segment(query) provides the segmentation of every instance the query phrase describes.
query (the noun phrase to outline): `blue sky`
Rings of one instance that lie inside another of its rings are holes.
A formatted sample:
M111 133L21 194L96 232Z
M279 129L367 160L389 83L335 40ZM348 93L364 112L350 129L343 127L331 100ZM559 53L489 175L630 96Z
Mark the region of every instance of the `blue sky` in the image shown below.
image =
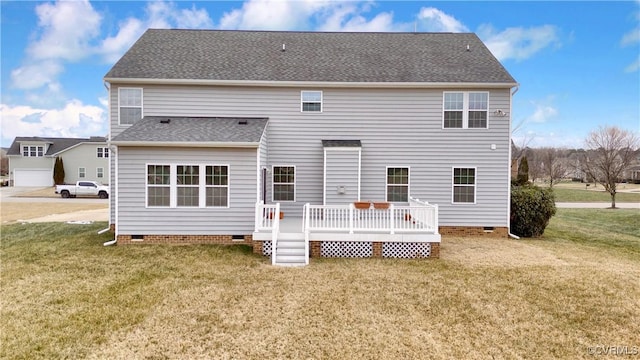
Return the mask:
M106 92L102 78L113 64L147 28L254 29L261 30L475 32L521 85L514 98L512 117L517 129L513 137L517 143L527 142L532 146L581 147L587 134L602 125L616 125L640 135L640 1L612 2L484 2L314 1L310 0L288 1L265 0L192 2L188 1L115 1L31 2L1 0L1 145L7 148L15 136L51 136L80 137L108 134Z

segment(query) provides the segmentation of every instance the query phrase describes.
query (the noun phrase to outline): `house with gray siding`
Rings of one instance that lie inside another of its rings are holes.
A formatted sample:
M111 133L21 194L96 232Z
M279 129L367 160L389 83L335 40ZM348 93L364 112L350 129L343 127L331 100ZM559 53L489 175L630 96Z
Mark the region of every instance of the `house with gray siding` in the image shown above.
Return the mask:
M63 161L65 173L64 183L73 184L80 180L95 181L108 184L109 160L109 148L105 137L96 136L88 138L23 137L16 137L8 150L10 184L14 186L39 187L54 186L53 173L56 158L60 157Z
M347 33L183 30L150 30L145 33L103 78L109 86L111 170L111 222L115 229L117 243L204 243L249 244L259 253L270 255L274 264L305 265L310 256L387 257L438 257L441 235L507 236L509 224L511 104L519 85L474 33Z

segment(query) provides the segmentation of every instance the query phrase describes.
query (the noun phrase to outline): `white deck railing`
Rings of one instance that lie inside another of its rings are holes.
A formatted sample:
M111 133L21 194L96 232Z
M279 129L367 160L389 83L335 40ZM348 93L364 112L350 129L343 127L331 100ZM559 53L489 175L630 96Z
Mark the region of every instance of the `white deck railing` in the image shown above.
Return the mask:
M397 232L438 234L438 206L413 198L409 198L409 206L395 206L391 203L387 209L378 209L371 207L367 209L357 209L353 204L343 205L317 205L305 204L302 232L313 231L329 231L353 233L358 232L377 232L393 234Z
M265 204L261 201L256 204L255 223L255 231L257 232L261 230L271 231L272 251L271 257L272 259L272 265L276 265L276 259L278 240L280 221L280 203L272 204Z

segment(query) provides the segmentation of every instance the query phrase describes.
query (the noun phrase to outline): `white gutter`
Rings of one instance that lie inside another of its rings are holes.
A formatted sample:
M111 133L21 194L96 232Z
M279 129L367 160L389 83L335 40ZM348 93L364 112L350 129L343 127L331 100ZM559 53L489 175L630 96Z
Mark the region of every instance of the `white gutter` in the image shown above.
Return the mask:
M154 141L111 141L111 145L122 146L134 146L157 147L164 147L168 146L175 147L186 147L209 148L258 148L260 144L255 142L176 142Z
M308 87L331 88L445 88L449 89L462 88L509 88L520 86L516 83L488 83L466 82L455 83L445 82L359 82L305 81L276 81L254 80L227 80L205 79L164 79L142 78L104 78L104 80L110 82L144 84L179 85L207 85L230 86L250 86L273 87Z
M508 236L519 241L520 237L516 235L511 233L510 224L511 202L511 176L512 154L511 150L512 148L510 140L509 145L509 168L508 172L509 200L507 205L508 207L507 220ZM519 84L517 84L514 90L510 93L512 98L519 90ZM511 130L512 119L510 119L509 126L509 137L511 141L511 135L512 128ZM512 107L513 109L512 101L510 101L510 105L509 114L512 114Z

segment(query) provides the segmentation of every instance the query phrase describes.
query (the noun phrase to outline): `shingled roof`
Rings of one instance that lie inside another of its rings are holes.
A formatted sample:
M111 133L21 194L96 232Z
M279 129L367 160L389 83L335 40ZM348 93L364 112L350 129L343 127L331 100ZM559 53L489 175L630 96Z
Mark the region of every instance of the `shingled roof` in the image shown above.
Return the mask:
M517 83L474 33L360 33L314 32L236 31L212 30L169 30L149 29L113 67L105 76L105 80L110 81L121 79L146 79L294 82L382 83L474 83L515 85Z
M89 138L65 138L43 137L16 137L7 152L7 155L21 155L20 144L23 143L49 143L50 145L45 156L51 156L61 152L82 143L107 143L107 139L105 137L93 136Z
M245 145L252 144L257 145L260 141L265 129L268 119L264 118L211 117L172 117L146 116L112 139L112 143L118 145L136 144L156 145L187 143L191 144L200 143L213 147L216 143Z

